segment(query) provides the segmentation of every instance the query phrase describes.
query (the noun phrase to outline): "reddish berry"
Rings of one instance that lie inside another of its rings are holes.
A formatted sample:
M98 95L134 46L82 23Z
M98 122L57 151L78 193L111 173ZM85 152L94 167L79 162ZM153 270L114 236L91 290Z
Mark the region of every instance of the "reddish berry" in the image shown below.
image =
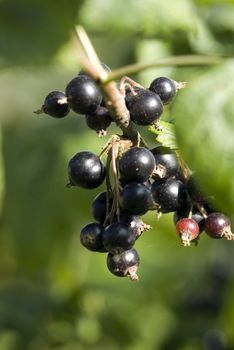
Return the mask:
M190 246L190 242L194 240L198 237L199 233L199 226L196 221L190 218L184 218L180 220L179 220L176 225L177 234L180 236L183 246Z
M211 237L214 238L220 238L224 237L228 239L229 240L234 240L234 235L231 231L231 223L229 218L225 215L221 213L213 213L208 216L205 222L204 228L205 232Z

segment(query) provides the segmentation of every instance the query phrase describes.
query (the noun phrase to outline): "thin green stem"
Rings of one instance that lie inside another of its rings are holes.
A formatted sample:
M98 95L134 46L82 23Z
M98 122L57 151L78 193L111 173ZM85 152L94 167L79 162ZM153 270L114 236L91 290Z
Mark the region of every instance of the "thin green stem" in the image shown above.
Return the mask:
M135 73L151 68L156 67L179 66L191 66L206 65L217 64L223 61L225 57L221 56L215 56L193 55L182 55L180 56L172 56L157 60L153 62L142 64L134 64L123 67L115 70L109 73L108 77L105 83L109 82L109 81L118 79L126 75Z

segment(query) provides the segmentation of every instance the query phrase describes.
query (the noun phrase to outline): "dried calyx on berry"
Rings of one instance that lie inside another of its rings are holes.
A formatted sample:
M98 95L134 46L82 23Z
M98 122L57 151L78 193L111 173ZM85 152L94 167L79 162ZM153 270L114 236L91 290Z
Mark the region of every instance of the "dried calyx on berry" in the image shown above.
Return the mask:
M181 240L183 246L190 246L190 242L196 240L199 235L199 227L197 223L194 219L190 218L183 218L178 221L176 225L177 234L178 234Z
M210 197L204 196L194 176L181 159L178 160L177 152L163 145L149 150L139 133L135 129L134 123L141 126L153 125L158 130L160 126L160 119L165 105L173 101L178 90L184 87L185 83L178 83L168 77L158 77L151 82L149 89L146 89L128 77L122 77L117 92L117 102L109 96L103 86L82 70L78 76L74 77L67 85L65 94L59 91L53 91L47 95L42 108L34 113L45 113L56 118L63 118L69 113L70 109L79 114L84 114L87 126L103 137L112 121L118 121L117 123L124 131L123 136L113 135L101 152L99 156L89 151L82 151L77 153L69 160L68 167L69 186L76 186L88 189L95 189L105 182L106 188L94 198L91 207L92 216L96 222L91 223L82 228L80 235L80 242L87 249L94 252L107 253L107 266L111 273L120 277L128 277L132 280L138 280L137 270L140 260L138 253L133 247L136 240L151 227L143 222L141 216L151 210L155 210L158 217L162 214L174 212L174 222L176 226L176 231L181 240L183 246L190 246L192 241L196 245L203 229L211 238L220 238L224 237L230 240L234 240L229 218L223 214L214 210L210 201ZM122 115L123 109L127 117L127 122L122 124L116 116ZM121 100L121 113L118 114L114 107ZM103 74L107 76L110 71L108 66L102 64L104 69ZM101 158L105 153L107 158L105 166ZM132 137L125 125L134 131ZM104 97L101 92L101 87L105 92Z
M119 254L114 255L110 253L108 254L107 259L107 266L110 272L115 275L121 277L128 277L133 281L137 281L139 278L137 274L137 270L140 262L140 260L139 256L137 252L134 248L131 249L123 252Z
M204 228L205 231L210 237L215 238L225 238L229 240L234 240L234 235L231 230L231 223L229 218L225 215L224 214L215 212L211 214L207 217L205 221Z
M35 114L42 114L44 113L50 116L58 119L60 118L64 118L68 114L70 110L67 99L66 95L63 92L59 91L51 91L46 97L42 106L39 110L34 111Z

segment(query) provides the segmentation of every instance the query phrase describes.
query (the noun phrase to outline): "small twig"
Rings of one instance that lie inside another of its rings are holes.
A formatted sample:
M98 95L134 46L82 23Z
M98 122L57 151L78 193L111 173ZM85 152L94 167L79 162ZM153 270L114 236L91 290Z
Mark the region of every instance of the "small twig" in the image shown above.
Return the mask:
M115 184L115 196L114 201L115 199L115 204L117 219L119 222L119 205L120 201L119 188L119 182L117 165L118 159L119 143L119 139L115 138L113 138L112 143L111 155L112 161L112 168Z
M125 93L125 86L128 86L130 89L133 95L136 95L136 93L134 89L136 86L136 88L145 89L144 87L132 79L126 76L125 76L121 78L120 83L120 91L123 95L123 89Z
M213 56L193 55L180 55L163 58L153 62L142 64L134 64L123 67L113 71L110 73L106 81L107 82L121 78L123 76L139 72L148 69L155 67L181 66L189 66L208 65L221 63L225 57L221 56Z
M203 205L198 204L200 203L195 202L194 205L196 205L196 206L202 215L205 220L208 216L208 214Z
M110 176L110 169L111 159L111 155L112 154L108 153L106 164L106 194L107 192L106 201L106 216L104 222L104 227L106 227L109 220L110 204L111 200L109 199L113 198L113 193L111 185Z
M189 213L188 218L191 219L192 218L192 214L194 205L192 203Z
M178 151L179 150L175 150L175 152L179 162L181 170L182 170L183 176L186 181L191 177L192 172L184 160L180 155Z
M76 44L80 60L85 70L90 76L92 78L98 82L101 90L103 94L106 105L113 119L116 123L122 130L124 135L132 140L137 140L137 131L135 126L130 120L130 115L128 110L125 104L125 100L118 89L116 83L109 79L109 73L105 71L101 64L99 59L86 33L82 27L78 27L74 30L76 39ZM108 83L106 84L107 79Z

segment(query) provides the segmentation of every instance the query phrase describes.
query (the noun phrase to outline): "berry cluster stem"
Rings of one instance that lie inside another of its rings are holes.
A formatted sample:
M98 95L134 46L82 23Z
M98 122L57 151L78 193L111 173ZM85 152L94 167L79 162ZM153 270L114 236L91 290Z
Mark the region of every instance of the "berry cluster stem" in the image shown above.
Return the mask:
M136 141L138 137L138 132L134 125L130 120L130 115L128 110L126 106L124 96L120 92L115 82L111 80L107 82L109 75L102 67L100 61L96 52L88 36L85 31L82 27L77 27L75 30L75 41L80 61L84 68L87 73L98 83L101 90L104 96L105 101L108 109L113 119L123 132L123 135L127 137L133 141Z

